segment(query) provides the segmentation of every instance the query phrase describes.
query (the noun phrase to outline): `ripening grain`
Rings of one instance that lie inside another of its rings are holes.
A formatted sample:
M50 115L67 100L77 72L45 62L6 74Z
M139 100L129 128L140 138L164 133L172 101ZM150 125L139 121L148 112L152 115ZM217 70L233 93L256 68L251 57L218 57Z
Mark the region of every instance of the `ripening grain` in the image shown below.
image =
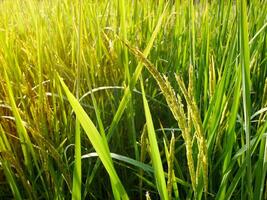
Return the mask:
M0 5L0 199L163 199L266 199L267 147L266 133L267 123L267 2L263 0L214 1L200 0L160 1L120 0L109 1L75 0L1 0Z

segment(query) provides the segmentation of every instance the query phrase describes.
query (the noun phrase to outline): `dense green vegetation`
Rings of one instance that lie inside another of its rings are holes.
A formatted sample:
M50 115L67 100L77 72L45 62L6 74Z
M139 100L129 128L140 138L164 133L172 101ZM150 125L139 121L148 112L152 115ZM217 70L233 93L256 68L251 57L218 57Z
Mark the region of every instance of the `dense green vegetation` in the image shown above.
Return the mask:
M267 143L266 138L267 120L267 0L183 1L149 0L145 1L119 0L110 1L72 0L5 0L0 2L0 199L183 199L267 199Z

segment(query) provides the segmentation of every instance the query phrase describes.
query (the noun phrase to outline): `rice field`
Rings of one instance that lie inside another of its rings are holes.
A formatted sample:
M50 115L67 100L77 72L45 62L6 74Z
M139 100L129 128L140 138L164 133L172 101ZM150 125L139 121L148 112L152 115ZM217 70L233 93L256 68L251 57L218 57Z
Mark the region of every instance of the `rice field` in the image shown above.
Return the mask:
M112 0L1 0L0 5L0 199L70 199L74 200L89 199L138 199L142 200L165 199L225 200L236 199L267 199L267 129L267 0L224 0L215 1L201 0L169 0Z

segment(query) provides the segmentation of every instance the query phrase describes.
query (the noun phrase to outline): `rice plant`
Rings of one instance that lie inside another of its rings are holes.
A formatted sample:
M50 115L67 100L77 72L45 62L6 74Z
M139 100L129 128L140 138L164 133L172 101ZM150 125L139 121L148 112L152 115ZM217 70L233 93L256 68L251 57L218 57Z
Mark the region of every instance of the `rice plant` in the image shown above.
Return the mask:
M267 2L263 0L194 1L174 0L145 1L119 0L110 1L74 0L2 0L0 6L0 199L186 199L267 199L267 148L266 137L267 121Z

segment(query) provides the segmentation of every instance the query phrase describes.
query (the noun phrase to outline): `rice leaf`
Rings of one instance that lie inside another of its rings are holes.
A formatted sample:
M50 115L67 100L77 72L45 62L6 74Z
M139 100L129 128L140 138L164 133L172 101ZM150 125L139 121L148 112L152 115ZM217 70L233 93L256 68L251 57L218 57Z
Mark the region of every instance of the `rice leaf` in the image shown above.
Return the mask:
M145 94L145 93L142 81L141 82L141 83L143 98L144 109L146 118L147 129L149 141L150 148L152 161L153 167L155 171L155 177L157 185L157 186L161 199L169 199L167 190L166 183L164 175L164 172L160 155L157 139L153 123L152 118L147 100Z
M116 189L120 194L121 199L128 199L128 196L117 174L113 165L109 150L107 149L102 137L100 135L98 131L78 101L69 90L61 78L59 77L62 86L73 109L76 115L87 136L91 142L94 148L98 154L102 162L110 177L111 181Z

